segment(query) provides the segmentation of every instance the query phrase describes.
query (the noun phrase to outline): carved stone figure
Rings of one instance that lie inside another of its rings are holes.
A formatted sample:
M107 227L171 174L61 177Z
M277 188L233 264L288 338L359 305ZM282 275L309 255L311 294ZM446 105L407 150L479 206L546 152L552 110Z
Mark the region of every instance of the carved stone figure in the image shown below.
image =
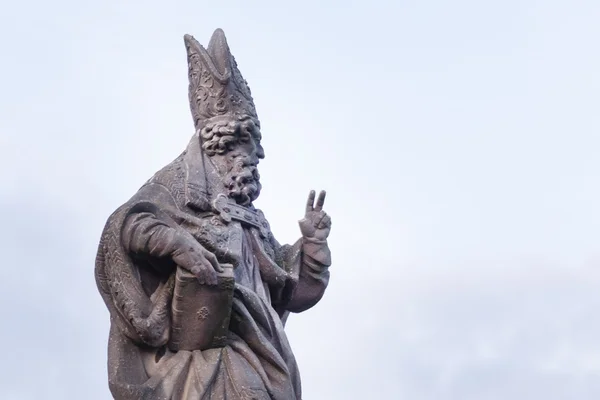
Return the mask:
M280 245L273 236L264 214L252 205L261 190L257 165L265 155L261 142L260 126L250 90L240 73L222 31L216 29L206 49L189 35L185 35L189 72L189 100L196 131L185 151L143 185L136 194L109 217L102 235L97 255L95 273L98 288L111 315L108 355L109 388L116 399L301 399L299 371L284 330L288 313L306 311L321 299L328 283L331 258L327 242L332 220L323 210L325 192L309 194L304 217L299 223L302 237L294 245Z

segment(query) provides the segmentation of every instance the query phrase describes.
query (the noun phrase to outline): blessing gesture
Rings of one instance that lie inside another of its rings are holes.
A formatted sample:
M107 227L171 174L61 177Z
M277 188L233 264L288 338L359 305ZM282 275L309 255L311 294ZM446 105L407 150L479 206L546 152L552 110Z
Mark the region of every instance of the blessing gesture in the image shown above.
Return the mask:
M299 221L300 229L304 238L320 241L326 240L330 232L331 226L331 218L322 209L324 204L326 193L325 191L321 191L315 205L315 191L311 190L307 201L305 215L303 219Z

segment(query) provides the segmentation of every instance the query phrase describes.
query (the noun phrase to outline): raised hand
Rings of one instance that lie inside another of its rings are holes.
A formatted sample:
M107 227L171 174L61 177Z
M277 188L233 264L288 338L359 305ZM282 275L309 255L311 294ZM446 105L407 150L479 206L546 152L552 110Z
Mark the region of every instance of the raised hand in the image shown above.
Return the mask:
M173 261L179 266L193 273L201 284L213 285L217 285L217 272L223 272L223 270L214 254L205 249L202 245L195 241L189 241L186 245L182 246L173 253L172 256Z
M306 206L305 217L299 221L300 229L302 234L305 238L320 241L326 240L330 232L331 226L331 218L323 210L326 193L325 191L321 191L315 205L315 192L313 189L309 194Z

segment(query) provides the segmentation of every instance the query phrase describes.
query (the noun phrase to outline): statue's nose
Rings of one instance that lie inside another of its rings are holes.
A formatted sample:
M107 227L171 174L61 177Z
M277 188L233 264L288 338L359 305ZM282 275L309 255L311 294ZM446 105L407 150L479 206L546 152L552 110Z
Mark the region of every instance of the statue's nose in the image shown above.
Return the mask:
M265 153L263 148L262 145L258 144L257 143L256 153L256 157L259 159L264 159L265 157Z

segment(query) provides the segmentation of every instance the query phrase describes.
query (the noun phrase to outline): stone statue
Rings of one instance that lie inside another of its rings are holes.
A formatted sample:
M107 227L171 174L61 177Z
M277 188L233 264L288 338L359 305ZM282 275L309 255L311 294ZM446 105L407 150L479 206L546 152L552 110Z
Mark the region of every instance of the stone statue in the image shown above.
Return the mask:
M133 197L110 216L103 231L96 259L95 275L98 288L111 316L108 356L109 387L115 399L301 399L300 373L283 328L289 313L306 311L321 299L328 284L331 258L327 242L332 220L323 210L325 192L310 192L304 216L299 223L302 236L294 245L280 245L271 232L264 214L252 205L261 190L257 165L265 155L261 142L260 126L250 90L240 73L222 30L216 30L206 50L191 36L185 35L189 73L189 100L196 131L185 151L143 185Z

